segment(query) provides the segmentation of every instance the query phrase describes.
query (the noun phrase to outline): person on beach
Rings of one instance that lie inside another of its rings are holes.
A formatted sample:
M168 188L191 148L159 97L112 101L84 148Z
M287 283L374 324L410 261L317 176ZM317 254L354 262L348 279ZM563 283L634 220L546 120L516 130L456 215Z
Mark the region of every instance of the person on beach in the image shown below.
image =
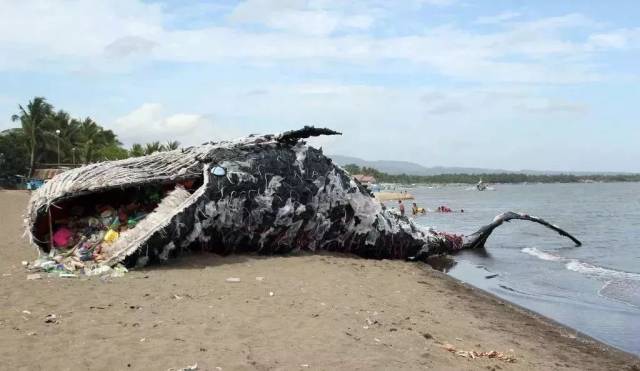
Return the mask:
M398 200L399 205L399 209L401 216L404 216L405 214L405 208L403 202L402 204L402 200Z

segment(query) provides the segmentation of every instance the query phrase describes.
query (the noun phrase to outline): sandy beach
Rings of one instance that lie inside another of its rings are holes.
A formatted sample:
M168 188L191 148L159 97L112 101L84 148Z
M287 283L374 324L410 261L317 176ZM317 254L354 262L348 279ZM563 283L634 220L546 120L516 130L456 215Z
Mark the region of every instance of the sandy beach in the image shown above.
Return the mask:
M178 369L197 364L199 370L272 369L287 370L328 369L539 370L640 370L638 358L606 346L457 281L421 263L366 260L344 255L307 255L279 257L245 256L222 257L210 254L195 254L181 257L170 264L132 271L121 278L48 278L29 280L21 261L35 259L36 253L22 237L22 217L29 193L15 191L0 191L0 205L4 216L0 232L0 353L2 369L23 370L159 370ZM484 357L470 358L465 351L500 352L505 359ZM238 278L240 282L227 282L230 277Z
M413 195L409 193L393 192L389 192L383 191L385 192L378 192L374 193L375 198L380 201L385 202L385 201L398 200L410 200L414 199Z

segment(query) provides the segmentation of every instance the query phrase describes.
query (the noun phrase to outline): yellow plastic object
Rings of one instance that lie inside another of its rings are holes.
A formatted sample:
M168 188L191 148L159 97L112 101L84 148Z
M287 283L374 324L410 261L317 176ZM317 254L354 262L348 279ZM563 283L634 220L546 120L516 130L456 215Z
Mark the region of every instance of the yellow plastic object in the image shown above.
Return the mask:
M104 237L104 241L107 242L111 243L118 239L119 238L119 234L118 232L111 229L109 229L106 233Z

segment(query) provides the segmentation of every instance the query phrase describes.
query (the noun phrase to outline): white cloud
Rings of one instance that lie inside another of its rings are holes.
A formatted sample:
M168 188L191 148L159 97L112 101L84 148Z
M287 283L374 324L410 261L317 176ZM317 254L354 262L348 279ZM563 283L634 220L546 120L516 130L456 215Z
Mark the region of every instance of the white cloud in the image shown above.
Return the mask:
M479 17L476 21L477 24L483 24L487 25L498 24L508 21L512 20L521 16L521 13L509 11L495 15Z
M565 100L556 98L549 98L521 89L515 88L509 89L496 87L489 89L476 89L433 91L428 91L421 95L427 114L434 116L446 115L450 116L458 114L470 115L474 117L489 116L493 119L504 119L519 114L524 116L529 113L544 115L549 118L559 115L579 115L588 112L589 107L586 103Z
M112 127L126 145L134 143L144 143L157 140L164 142L168 140L178 140L184 145L200 144L207 141L233 138L233 131L227 130L222 130L214 124L212 119L204 115L185 113L166 114L164 107L157 103L144 103L133 111L115 120Z
M0 55L6 56L0 60L0 67L19 67L25 63L34 64L69 59L90 58L102 55L106 46L123 37L133 36L151 39L161 31L162 13L160 6L133 1L115 0L111 2L85 1L77 1L61 3L53 1L30 1L2 1L0 16Z
M105 46L105 51L107 55L118 57L125 57L133 55L147 54L152 50L156 43L141 37L133 36L125 36L115 40L109 44Z
M635 28L631 29L623 29L607 32L594 34L589 37L589 44L595 49L615 49L640 48L640 28Z
M341 29L367 29L373 24L373 18L367 15L352 15L346 14L340 9L331 9L326 2L312 2L293 0L248 0L239 4L228 17L232 22L241 23L261 24L273 29L297 33L313 35L328 35Z
M123 71L127 65L149 61L193 62L216 62L242 59L244 63L276 63L301 61L354 63L363 65L382 64L388 60L412 64L426 72L466 81L536 83L568 83L587 82L602 79L602 73L589 62L593 53L638 43L637 30L605 30L591 36L586 31L597 24L579 13L524 22L507 22L499 31L481 32L454 26L431 28L405 36L379 36L369 30L376 24L374 15L382 11L393 12L388 6L368 9L362 5L346 5L342 2L326 1L286 1L252 0L242 3L228 14L233 23L200 24L197 28L167 28L165 20L171 18L166 9L153 3L119 0L111 2L73 1L61 5L42 1L6 2L0 15L0 69L66 68L70 71ZM268 28L259 32L240 26L236 23L259 23ZM567 30L582 32L583 38L565 36ZM516 13L502 13L493 20L513 18ZM448 5L449 1L429 1L436 5Z
M578 13L571 13L559 16L545 17L516 24L516 28L520 29L541 32L545 33L552 32L564 29L577 28L586 28L598 26L598 23L583 15Z
M417 1L421 4L437 6L448 6L453 4L457 2L457 0L419 0Z
M588 112L589 108L586 104L580 103L561 101L563 100L543 99L537 99L530 102L527 102L522 105L522 109L534 113L543 114L547 115L552 114L584 114Z

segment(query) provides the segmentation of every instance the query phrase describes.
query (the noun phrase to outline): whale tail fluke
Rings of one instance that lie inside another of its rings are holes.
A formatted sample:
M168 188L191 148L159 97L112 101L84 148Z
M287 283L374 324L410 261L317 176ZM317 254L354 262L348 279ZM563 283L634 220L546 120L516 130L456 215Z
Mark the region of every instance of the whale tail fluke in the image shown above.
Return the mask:
M546 221L540 218L526 214L508 211L495 217L491 223L482 227L477 231L471 235L465 236L465 240L462 247L464 249L479 248L483 247L486 241L493 231L496 228L506 222L516 219L521 220L525 220L538 223L557 232L561 235L567 237L573 241L577 246L581 246L581 242L573 236L561 228Z

